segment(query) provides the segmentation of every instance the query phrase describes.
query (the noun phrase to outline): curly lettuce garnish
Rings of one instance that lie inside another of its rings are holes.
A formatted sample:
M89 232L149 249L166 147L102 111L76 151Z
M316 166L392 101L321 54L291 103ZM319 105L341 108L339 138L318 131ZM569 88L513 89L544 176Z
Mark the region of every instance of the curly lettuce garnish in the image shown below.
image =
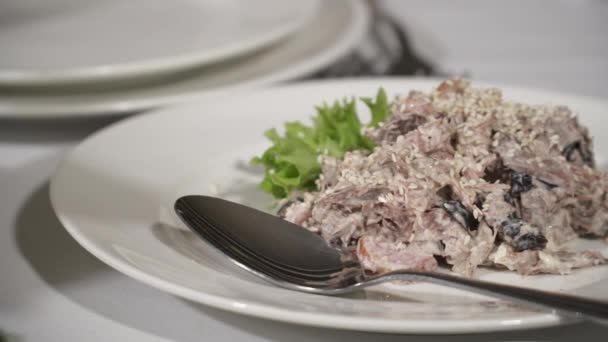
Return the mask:
M282 136L273 128L266 131L265 135L273 144L261 156L253 158L252 163L264 165L265 175L260 185L262 190L271 194L276 198L285 198L293 191L297 190L310 191L316 189L316 182L321 172L321 167L318 156L325 154L341 159L346 152L356 150L373 150L375 143L362 134L362 126L361 121L356 111L355 100L351 99L340 102L336 101L332 106L325 104L316 108L317 114L313 118L312 128L299 122L289 122L285 124L285 132ZM371 111L371 120L367 126L376 127L391 115L391 110L385 91L380 87L375 99L369 98L361 99Z

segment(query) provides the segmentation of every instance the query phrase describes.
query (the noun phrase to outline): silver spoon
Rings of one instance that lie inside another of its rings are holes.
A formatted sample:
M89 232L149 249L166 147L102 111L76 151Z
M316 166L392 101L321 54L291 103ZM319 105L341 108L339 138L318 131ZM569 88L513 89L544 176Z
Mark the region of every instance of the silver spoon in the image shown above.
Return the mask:
M330 247L321 237L283 219L239 204L217 198L205 196L186 196L178 199L175 204L175 211L184 223L197 234L213 246L226 254L235 263L242 268L278 286L299 291L327 295L335 295L347 293L384 282L399 280L427 282L466 290L522 303L551 310L559 315L592 320L602 324L608 324L608 302L532 289L481 281L443 273L409 271L405 270L376 275L368 275L361 267L353 254Z

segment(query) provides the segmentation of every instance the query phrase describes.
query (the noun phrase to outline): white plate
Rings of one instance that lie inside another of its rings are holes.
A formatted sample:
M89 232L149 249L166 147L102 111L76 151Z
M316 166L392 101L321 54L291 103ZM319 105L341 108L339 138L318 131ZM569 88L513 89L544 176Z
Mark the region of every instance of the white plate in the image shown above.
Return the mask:
M279 43L254 55L222 65L209 67L170 78L133 86L123 86L117 85L111 89L67 89L50 91L46 89L35 92L23 92L0 89L0 117L21 118L46 118L112 115L141 110L182 101L201 92L233 87L252 87L290 80L308 75L325 67L348 53L362 40L369 26L369 13L362 0L335 0L322 2L319 13L306 28L295 33L291 39Z
M202 97L195 102L124 120L92 136L75 149L61 164L51 182L50 190L52 204L59 218L73 237L85 248L112 267L145 283L179 296L226 310L277 320L318 326L373 331L420 333L445 333L519 329L559 324L561 319L551 314L536 312L504 302L432 285L385 285L347 298L312 295L277 288L240 271L188 232L159 223L159 208L169 207L176 195L193 193L208 194L212 184L218 185L221 196L264 209L272 200L256 188L262 176L247 164L248 160L269 145L262 135L264 129L280 125L287 120L307 120L317 104L350 95L367 96L374 94L380 85L390 94L401 94L412 89L430 90L439 81L402 78L381 79L310 82L266 89ZM506 97L532 103L564 103L577 110L596 138L598 150L608 152L608 123L603 119L608 102L579 97L519 88L505 88ZM568 276L543 275L524 277L508 272L482 271L479 276L484 279L557 291L589 293L603 281L608 280L608 266L579 270ZM172 222L166 210L161 216L163 222ZM593 246L608 251L603 243L599 242Z
M317 6L317 1L288 2L280 0L222 0L131 0L127 1L115 0L98 1L89 0L9 0L2 3L0 39L0 84L7 85L55 84L60 83L106 81L122 78L132 78L172 72L214 62L246 53L275 42L293 32L311 18Z

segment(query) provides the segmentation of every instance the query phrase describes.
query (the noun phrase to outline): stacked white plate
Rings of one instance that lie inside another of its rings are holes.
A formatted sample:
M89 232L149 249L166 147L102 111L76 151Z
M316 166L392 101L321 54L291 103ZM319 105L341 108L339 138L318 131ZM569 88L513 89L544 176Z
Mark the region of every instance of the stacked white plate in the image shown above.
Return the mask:
M314 1L248 0L185 0L173 1L155 0L107 1L79 0L6 0L0 13L0 117L26 117L33 118L67 116L108 115L137 111L185 100L200 93L235 87L264 85L304 77L327 66L352 50L366 32L369 24L368 12L361 1L340 0L328 2Z

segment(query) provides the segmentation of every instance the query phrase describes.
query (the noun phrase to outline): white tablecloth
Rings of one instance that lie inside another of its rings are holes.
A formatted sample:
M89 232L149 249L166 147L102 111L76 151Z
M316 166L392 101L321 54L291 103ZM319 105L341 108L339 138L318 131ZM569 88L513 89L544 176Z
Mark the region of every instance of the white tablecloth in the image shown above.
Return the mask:
M87 135L110 123L111 119L63 120L52 122L27 122L1 119L0 128L0 330L19 341L217 341L221 340L252 341L445 341L450 337L384 335L311 328L267 321L233 314L191 303L156 290L120 274L91 256L66 233L54 215L48 199L48 178L63 155ZM411 1L387 1L386 6L406 24L418 50L445 70L468 71L477 79L546 88L608 98L608 19L608 2L599 0L577 1L457 1ZM575 325L522 332L473 335L465 337L469 341L504 340L599 340L608 335L608 329L586 323Z

